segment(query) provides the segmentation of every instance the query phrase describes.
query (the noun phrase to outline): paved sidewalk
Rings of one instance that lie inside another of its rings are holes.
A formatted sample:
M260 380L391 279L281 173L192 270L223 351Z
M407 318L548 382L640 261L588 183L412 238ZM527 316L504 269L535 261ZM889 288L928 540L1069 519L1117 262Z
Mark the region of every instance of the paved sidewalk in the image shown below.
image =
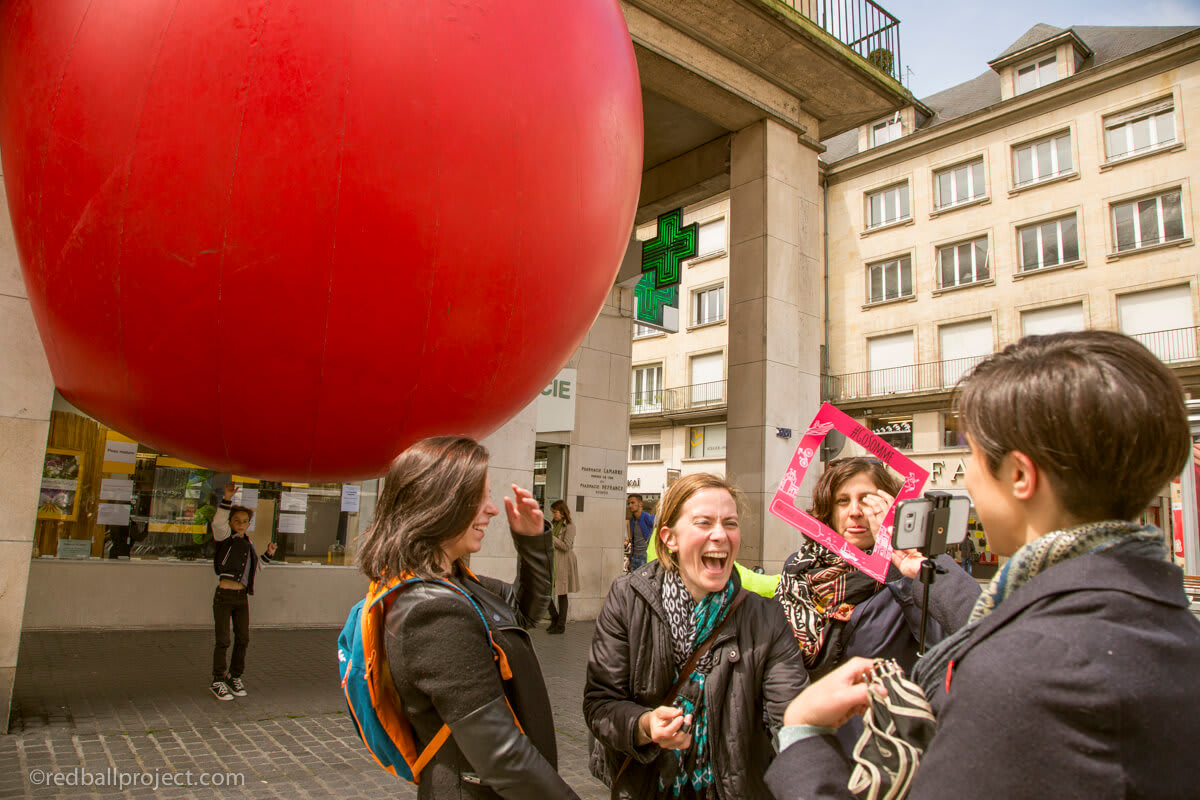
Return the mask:
M25 633L21 640L9 735L0 736L0 798L234 798L415 798L415 788L378 768L356 737L341 694L336 665L336 630L253 630L245 679L249 695L231 702L218 702L208 690L212 634L206 631L152 632ZM548 636L543 629L532 631L554 708L561 774L584 800L604 800L608 792L587 773L586 735L580 705L592 623L571 623L563 636ZM96 775L111 784L120 772L161 782L155 787L39 786L32 782L55 772L76 783ZM229 787L164 785L164 775L189 772L193 782L223 782L226 772L244 776L244 785Z

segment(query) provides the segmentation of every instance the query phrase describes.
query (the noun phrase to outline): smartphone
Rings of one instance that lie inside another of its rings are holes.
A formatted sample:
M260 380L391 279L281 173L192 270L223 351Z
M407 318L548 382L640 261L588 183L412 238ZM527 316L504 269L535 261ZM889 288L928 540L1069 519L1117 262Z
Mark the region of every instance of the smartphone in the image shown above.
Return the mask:
M903 500L897 505L891 546L896 549L917 549L928 555L937 555L945 552L945 546L961 543L966 537L971 503L969 497L955 496L944 493L927 493L925 497ZM938 519L944 520L942 531L938 530Z

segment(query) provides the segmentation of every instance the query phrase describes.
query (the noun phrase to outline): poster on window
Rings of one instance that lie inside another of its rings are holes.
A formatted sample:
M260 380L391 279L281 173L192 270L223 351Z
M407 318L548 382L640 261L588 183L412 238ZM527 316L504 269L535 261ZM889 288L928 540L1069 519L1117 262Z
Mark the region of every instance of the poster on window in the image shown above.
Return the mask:
M37 519L72 521L77 519L78 505L79 485L83 453L79 451L54 448L47 448L42 470Z

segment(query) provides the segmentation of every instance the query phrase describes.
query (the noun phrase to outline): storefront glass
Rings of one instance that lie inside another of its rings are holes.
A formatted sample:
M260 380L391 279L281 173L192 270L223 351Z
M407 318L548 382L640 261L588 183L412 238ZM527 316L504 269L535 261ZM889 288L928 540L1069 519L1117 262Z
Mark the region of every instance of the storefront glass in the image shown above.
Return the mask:
M370 523L378 491L378 479L351 483L288 483L220 473L153 450L84 415L55 394L35 525L33 557L130 559L136 561L209 559L215 547L210 524L226 485L230 480L240 487L234 502L255 509L249 536L261 553L271 541L277 542L277 557L295 563L353 566L357 535Z

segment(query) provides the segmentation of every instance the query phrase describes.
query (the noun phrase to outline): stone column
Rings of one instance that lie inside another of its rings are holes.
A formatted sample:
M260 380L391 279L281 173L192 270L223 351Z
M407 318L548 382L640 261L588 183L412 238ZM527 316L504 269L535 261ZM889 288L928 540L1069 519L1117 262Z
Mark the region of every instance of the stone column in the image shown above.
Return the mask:
M784 558L799 546L800 534L766 511L799 438L819 406L822 287L821 265L822 211L817 152L802 143L794 130L766 119L736 133L732 143L731 174L728 381L729 393L727 468L730 478L748 494L749 508L744 523L739 560L748 565L762 564L769 572L778 571ZM777 438L776 429L792 428L792 439Z
M0 370L0 710L1 730L7 730L25 603L41 473L54 388L18 264L5 192L0 191Z

